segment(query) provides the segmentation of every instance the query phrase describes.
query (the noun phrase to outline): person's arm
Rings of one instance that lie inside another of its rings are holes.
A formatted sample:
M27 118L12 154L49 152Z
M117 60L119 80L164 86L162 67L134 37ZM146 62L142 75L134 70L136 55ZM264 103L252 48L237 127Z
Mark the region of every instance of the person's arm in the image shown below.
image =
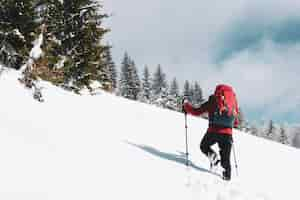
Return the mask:
M210 105L210 101L208 101L204 103L198 108L194 108L191 103L187 102L184 103L184 109L186 112L196 116L198 116L206 112L208 112Z

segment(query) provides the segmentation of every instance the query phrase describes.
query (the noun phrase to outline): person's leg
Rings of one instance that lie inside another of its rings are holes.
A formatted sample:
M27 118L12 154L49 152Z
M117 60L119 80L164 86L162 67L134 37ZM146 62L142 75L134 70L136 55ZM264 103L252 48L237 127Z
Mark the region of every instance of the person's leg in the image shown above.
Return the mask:
M230 159L232 144L232 137L231 135L227 135L223 134L225 135L220 135L218 143L220 150L221 161L221 165L224 169L223 176L224 179L229 180L231 179L231 168Z
M217 156L216 152L210 147L213 145L217 142L215 138L215 133L206 133L203 137L200 144L200 148L202 152L203 153L208 157L215 157Z

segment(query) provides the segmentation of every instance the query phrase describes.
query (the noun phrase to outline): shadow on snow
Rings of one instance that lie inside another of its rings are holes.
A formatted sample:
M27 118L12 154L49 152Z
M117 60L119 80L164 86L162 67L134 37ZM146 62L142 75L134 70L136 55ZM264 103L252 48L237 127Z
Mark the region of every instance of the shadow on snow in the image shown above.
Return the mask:
M185 153L181 152L179 152L179 154L168 153L164 152L158 150L153 147L145 145L140 145L125 141L126 143L130 145L138 148L151 154L161 158L164 159L178 163L186 166L186 162ZM195 165L192 161L189 161L189 167L191 167L196 170L203 172L212 174L217 176L221 176L220 175L216 173L199 166Z

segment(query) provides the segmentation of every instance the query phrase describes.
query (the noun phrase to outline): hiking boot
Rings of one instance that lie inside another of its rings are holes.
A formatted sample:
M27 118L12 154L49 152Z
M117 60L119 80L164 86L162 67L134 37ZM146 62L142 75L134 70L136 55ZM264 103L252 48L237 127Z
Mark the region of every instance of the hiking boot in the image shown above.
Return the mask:
M216 153L212 153L208 155L208 156L210 163L211 168L217 165L220 161Z
M223 171L222 176L223 174L222 178L223 180L230 181L231 180L231 176L230 173L226 172L228 171Z

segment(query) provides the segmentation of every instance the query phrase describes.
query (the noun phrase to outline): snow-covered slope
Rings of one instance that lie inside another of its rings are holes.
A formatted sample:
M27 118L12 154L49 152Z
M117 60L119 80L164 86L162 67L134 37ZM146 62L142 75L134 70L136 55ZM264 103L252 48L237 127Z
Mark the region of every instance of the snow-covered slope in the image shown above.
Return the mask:
M233 165L233 181L225 182L218 176L208 171L208 161L198 148L200 140L207 126L207 121L198 118L188 117L188 136L190 156L193 165L188 170L184 164L185 140L184 118L182 114L131 101L102 92L95 96L79 96L71 94L44 83L44 95L46 102L41 104L33 99L29 91L23 89L17 80L17 74L13 71L0 76L1 103L0 121L0 199L9 200L79 200L128 199L135 200L148 199L197 200L201 199L210 200L268 200L299 199L297 182L300 178L300 161L299 150L261 139L235 131L235 144L238 161L239 177Z

